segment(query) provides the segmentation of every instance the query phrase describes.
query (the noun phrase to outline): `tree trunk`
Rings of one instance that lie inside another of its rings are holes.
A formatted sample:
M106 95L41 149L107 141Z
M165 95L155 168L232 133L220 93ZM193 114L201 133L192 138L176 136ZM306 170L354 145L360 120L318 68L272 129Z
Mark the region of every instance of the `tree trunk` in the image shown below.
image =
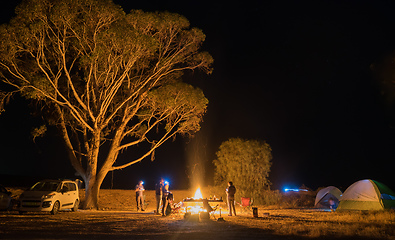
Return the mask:
M98 209L98 201L100 186L99 182L96 179L96 177L92 177L86 182L85 191L85 198L83 206L83 209Z
M99 209L98 201L99 197L100 188L103 182L105 177L107 174L109 170L107 169L102 169L97 176L92 177L89 179L85 189L86 190L85 195L85 200L83 205L83 209Z
M92 135L92 143L88 152L87 167L85 182L85 190L86 188L85 196L85 200L83 206L84 209L98 209L98 200L100 188L104 178L101 174L97 174L97 170L98 166L97 167L98 159L99 155L98 155L100 144L100 130L95 130Z

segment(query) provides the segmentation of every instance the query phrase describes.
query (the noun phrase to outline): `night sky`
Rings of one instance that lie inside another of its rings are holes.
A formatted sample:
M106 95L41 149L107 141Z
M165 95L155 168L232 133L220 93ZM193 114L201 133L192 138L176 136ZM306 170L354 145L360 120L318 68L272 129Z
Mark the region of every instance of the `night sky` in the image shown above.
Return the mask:
M171 181L172 189L189 187L190 170L197 166L190 163L189 158L199 158L198 164L205 167L205 184L212 184L213 167L211 163L221 143L232 137L265 140L273 149L273 164L270 176L274 190L286 187L298 187L304 184L312 189L332 185L344 190L355 181L370 178L384 183L395 190L393 177L395 153L395 130L390 126L395 124L390 115L370 71L370 65L395 50L395 3L391 1L324 1L320 0L304 1L246 1L215 3L211 1L201 1L193 4L186 2L116 0L127 12L133 9L176 12L186 17L193 27L201 28L207 37L202 49L209 52L215 60L213 74L208 76L196 73L185 81L201 88L210 102L201 130L193 140L179 138L174 142L169 142L157 151L156 161L152 162L148 159L140 163L108 175L102 187L131 188L142 178L150 189L158 178L164 177ZM48 177L74 177L74 171L65 157L64 150L55 133L49 133L45 139L38 139L34 144L29 136L30 129L38 120L32 120L22 100L8 106L7 111L0 118L1 150L2 154L0 174ZM8 5L1 8L2 23L8 22L15 6ZM130 159L133 154L127 152L122 155L120 160Z

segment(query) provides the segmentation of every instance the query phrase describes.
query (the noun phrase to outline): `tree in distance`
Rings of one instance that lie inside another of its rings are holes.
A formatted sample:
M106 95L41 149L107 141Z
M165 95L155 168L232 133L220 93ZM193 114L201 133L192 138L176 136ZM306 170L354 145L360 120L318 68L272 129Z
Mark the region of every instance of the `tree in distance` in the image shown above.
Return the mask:
M215 167L214 180L216 186L226 186L229 181L233 182L237 189L236 194L242 197L251 197L255 199L261 199L265 191L270 189L271 184L268 178L270 170L272 157L272 150L269 144L264 141L256 140L246 140L239 138L230 138L230 139L222 143L216 153L216 158L213 162Z
M187 70L201 70L209 74L212 70L212 57L206 52L199 50L206 37L201 30L190 27L189 21L184 17L174 13L162 12L153 13L134 10L127 14L119 6L108 0L25 0L16 9L16 16L7 24L0 26L0 78L8 87L1 90L1 111L11 95L19 94L32 101L45 118L45 124L55 126L60 132L65 144L72 165L85 182L86 195L83 208L97 208L100 187L108 172L128 167L149 157L153 160L155 151L159 147L166 141L178 135L191 136L200 129L200 123L207 107L208 101L201 90L183 82L182 75ZM138 146L140 154L126 163L117 164L118 155L127 150L134 151ZM37 137L45 133L45 127L41 127L33 131ZM141 153L141 148L146 150Z
M395 83L395 66L394 62L395 52L390 53L385 55L378 59L370 65L370 69L373 77L373 82L380 96L379 99L382 103L386 116L389 120L389 124L393 129L395 126Z

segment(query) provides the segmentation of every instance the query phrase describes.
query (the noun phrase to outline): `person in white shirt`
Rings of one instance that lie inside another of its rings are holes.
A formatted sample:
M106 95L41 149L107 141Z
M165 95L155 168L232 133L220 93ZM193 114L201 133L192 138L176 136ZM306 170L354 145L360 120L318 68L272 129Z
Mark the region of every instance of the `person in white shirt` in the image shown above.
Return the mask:
M144 183L145 182L141 181L136 186L135 190L136 194L137 210L137 211L142 210L140 211L144 211L144 192L145 190L143 185Z

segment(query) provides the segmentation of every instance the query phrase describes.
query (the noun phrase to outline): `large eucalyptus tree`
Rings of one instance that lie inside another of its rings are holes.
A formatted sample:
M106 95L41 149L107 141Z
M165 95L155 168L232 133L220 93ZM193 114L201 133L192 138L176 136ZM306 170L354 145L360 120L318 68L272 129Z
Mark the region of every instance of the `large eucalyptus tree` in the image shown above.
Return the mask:
M41 105L47 123L56 126L61 132L72 165L85 182L86 194L84 208L97 208L100 187L108 172L132 165L148 157L153 158L155 150L167 140L173 138L178 134L192 134L199 130L202 117L206 110L208 102L201 90L182 82L183 71L199 69L210 74L213 60L209 54L200 50L205 37L201 30L191 27L187 19L181 15L165 12L157 12L153 13L134 10L127 14L110 0L25 0L16 8L16 16L7 24L0 26L0 66L1 80L9 86L1 91L2 106L10 95L19 94ZM135 146L145 144L149 145L146 151L126 163L117 164L117 158L121 151L133 151ZM44 127L36 134L42 134Z

